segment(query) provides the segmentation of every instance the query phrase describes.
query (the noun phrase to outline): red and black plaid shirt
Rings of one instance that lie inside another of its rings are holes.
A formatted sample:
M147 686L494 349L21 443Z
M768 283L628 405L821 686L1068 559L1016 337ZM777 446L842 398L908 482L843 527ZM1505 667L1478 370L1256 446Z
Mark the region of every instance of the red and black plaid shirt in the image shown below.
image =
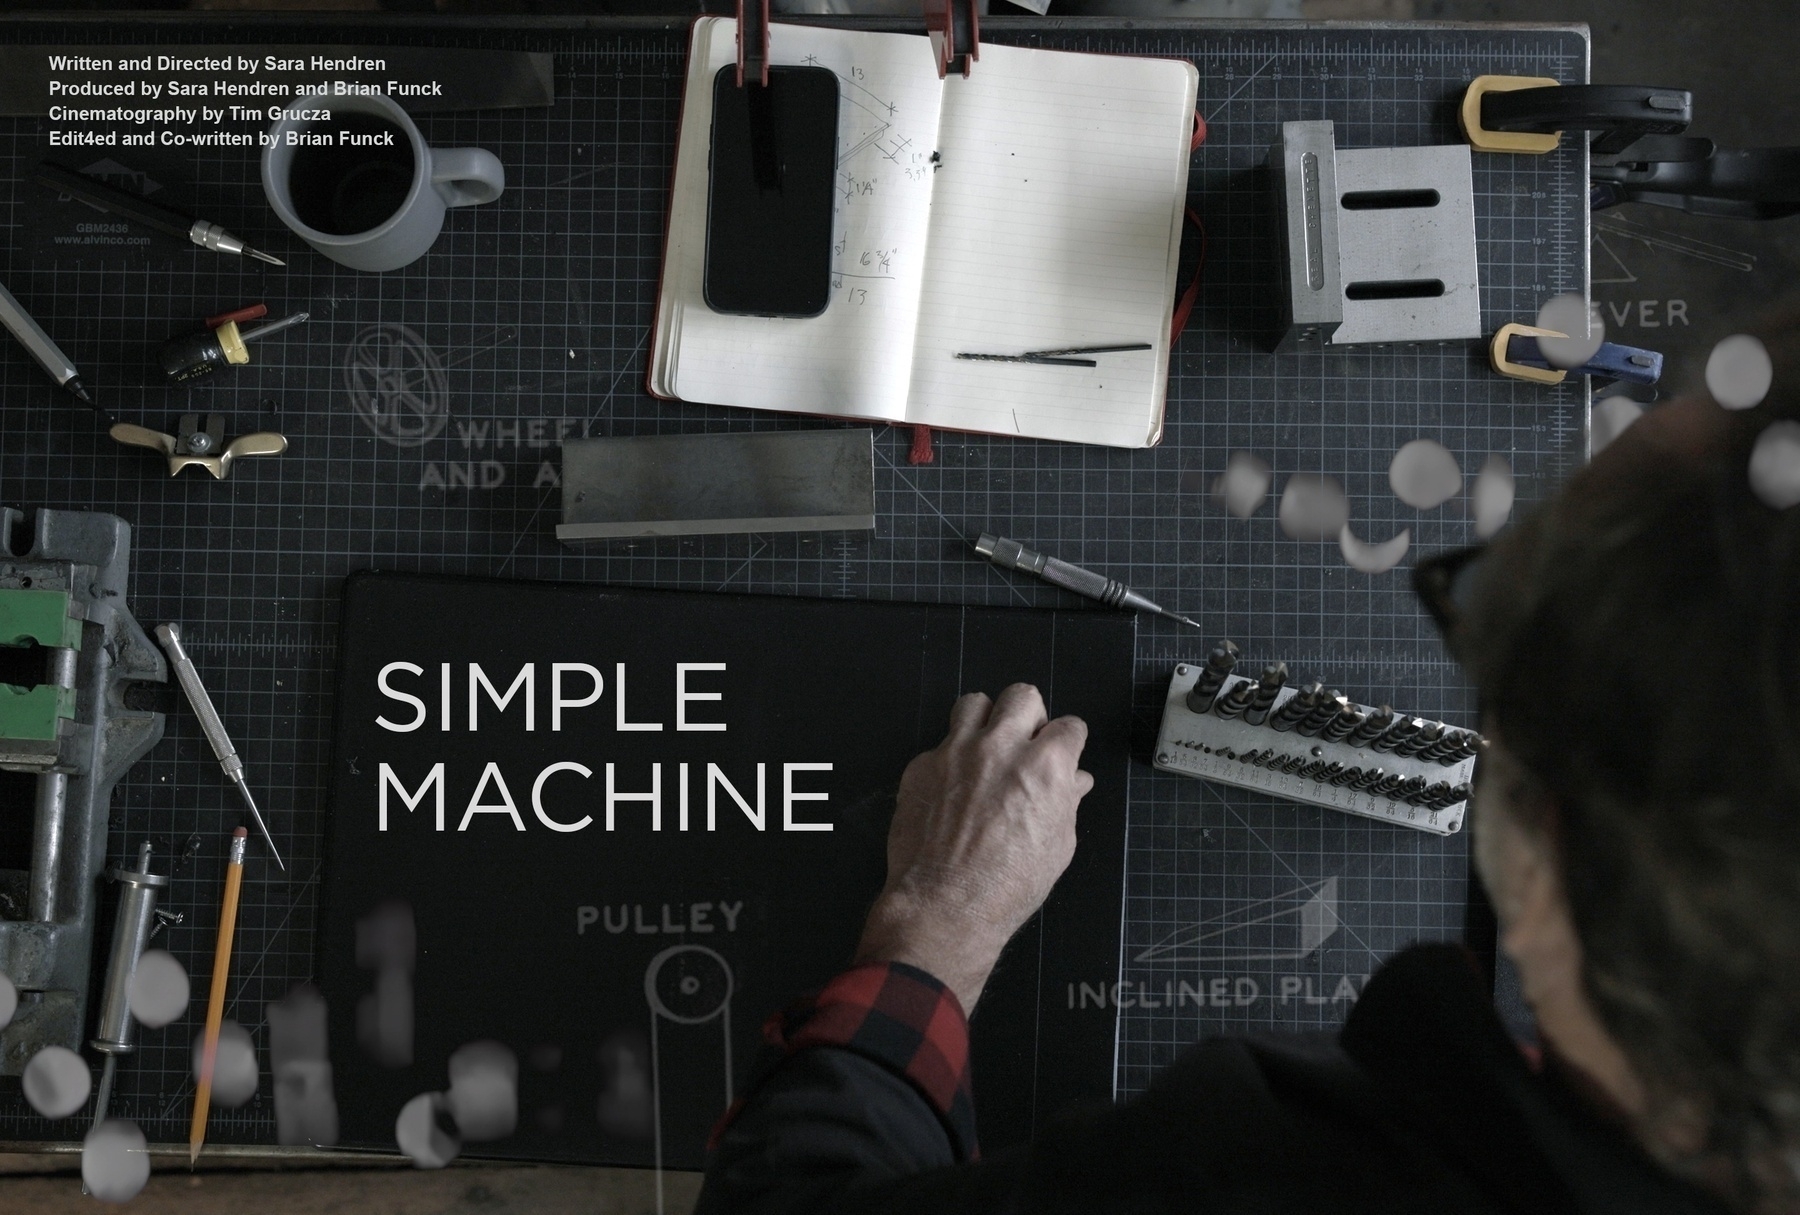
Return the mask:
M941 1118L959 1161L978 1158L969 1064L969 1035L966 1015L954 993L926 971L900 962L864 964L843 972L815 993L809 993L770 1017L763 1027L764 1039L773 1049L746 1091L721 1120L712 1137L715 1143L759 1084L782 1059L807 1048L824 1046L849 1050L885 1066L906 1078Z

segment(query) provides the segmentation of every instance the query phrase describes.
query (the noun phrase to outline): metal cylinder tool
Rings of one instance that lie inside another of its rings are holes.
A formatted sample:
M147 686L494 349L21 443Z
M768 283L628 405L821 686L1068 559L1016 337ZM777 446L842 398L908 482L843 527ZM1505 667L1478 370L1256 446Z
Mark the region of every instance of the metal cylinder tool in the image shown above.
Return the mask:
M129 1006L130 987L139 962L154 929L157 891L169 885L169 877L150 873L152 845L146 841L140 847L136 869L108 868L106 876L119 884L119 901L95 1036L89 1044L107 1057L95 1107L94 1126L106 1117L119 1055L133 1052L135 1022Z
M1027 548L1018 542L988 533L981 533L975 545L976 552L1000 567L1030 573L1051 584L1098 601L1108 606L1161 615L1196 628L1200 627L1195 621L1165 609L1138 592L1100 574Z

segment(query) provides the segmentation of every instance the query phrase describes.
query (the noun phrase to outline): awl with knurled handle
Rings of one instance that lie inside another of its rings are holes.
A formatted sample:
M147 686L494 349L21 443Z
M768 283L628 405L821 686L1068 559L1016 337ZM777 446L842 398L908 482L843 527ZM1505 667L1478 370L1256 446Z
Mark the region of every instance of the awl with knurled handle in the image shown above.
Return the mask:
M243 766L210 698L181 642L179 625L161 624L154 630L170 658L178 679L224 772L237 786L278 866L285 872L285 866L243 777Z
M1196 622L1166 609L1123 584L1095 572L1026 548L1018 542L983 532L975 544L976 551L1003 568L1020 570L1034 575L1054 585L1111 606L1161 615L1196 628L1200 627Z

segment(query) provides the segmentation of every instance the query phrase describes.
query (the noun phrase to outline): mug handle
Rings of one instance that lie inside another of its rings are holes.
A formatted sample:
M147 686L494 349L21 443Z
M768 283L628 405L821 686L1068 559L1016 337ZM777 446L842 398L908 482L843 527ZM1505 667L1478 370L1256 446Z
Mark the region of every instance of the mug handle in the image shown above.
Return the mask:
M431 149L431 182L448 207L456 207L487 203L496 200L504 190L506 179L504 166L494 154L481 148L458 148L454 149Z

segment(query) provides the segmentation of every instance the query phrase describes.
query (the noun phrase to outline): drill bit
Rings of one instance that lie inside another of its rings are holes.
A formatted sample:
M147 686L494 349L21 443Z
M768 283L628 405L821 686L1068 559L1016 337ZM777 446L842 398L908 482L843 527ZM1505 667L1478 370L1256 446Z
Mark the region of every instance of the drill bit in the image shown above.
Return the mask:
M1447 726L1439 739L1421 750L1416 757L1424 762L1449 763L1448 757L1460 749L1462 731Z
M1331 690L1323 699L1319 700L1312 712L1298 724L1297 731L1301 734L1310 737L1317 737L1325 725L1349 707L1348 699L1336 690Z
M1314 711L1325 691L1321 683L1315 681L1304 686L1284 703L1270 718L1267 724L1272 728L1281 732L1291 731Z
M1267 718L1269 710L1285 683L1287 672L1286 664L1279 661L1265 666L1260 681L1244 714L1246 724L1261 725Z
M1345 741L1347 745L1359 747L1366 746L1373 739L1391 727L1395 719L1395 713L1388 705L1382 705L1368 714L1362 722L1354 728Z
M1222 697L1215 700L1212 710L1220 717L1230 719L1238 717L1249 706L1258 684L1246 679L1238 684Z
M1239 648L1229 640L1222 640L1212 650L1194 685L1187 694L1185 703L1190 711L1197 714L1208 712L1224 680L1234 668Z
M243 766L210 698L181 642L179 627L173 624L163 624L156 627L156 634L168 653L180 683L224 772L236 785L279 868L285 871L285 866L243 776Z
M1398 748L1422 730L1426 724L1422 718L1401 717L1381 736L1371 741L1370 746L1377 750L1385 752L1397 752Z
M1318 737L1326 741L1341 741L1363 722L1365 716L1361 709L1353 705L1345 704L1339 708L1338 713L1325 724Z
M1395 755L1403 757L1416 758L1423 751L1441 741L1447 728L1440 723L1433 722L1425 725L1423 729L1395 748Z

